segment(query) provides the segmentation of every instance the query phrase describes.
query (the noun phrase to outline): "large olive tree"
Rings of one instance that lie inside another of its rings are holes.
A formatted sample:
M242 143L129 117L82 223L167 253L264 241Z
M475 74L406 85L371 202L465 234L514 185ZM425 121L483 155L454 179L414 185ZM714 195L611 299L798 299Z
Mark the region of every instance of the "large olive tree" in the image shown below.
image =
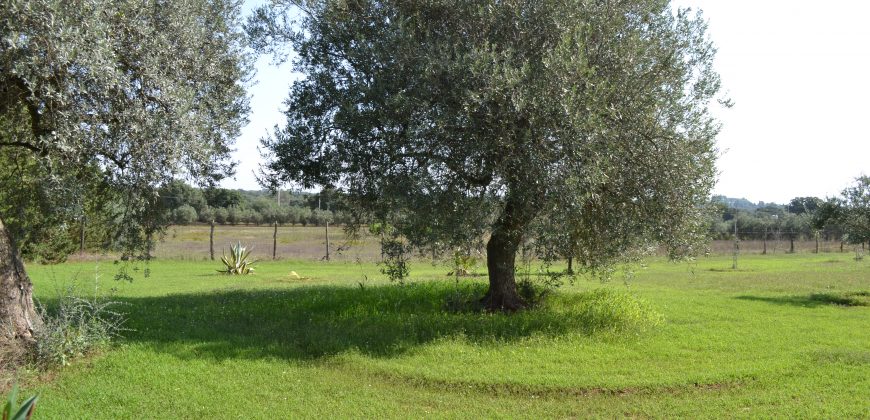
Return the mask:
M240 28L240 2L232 0L123 1L4 0L0 9L0 201L0 325L3 343L31 341L40 322L32 306L32 286L22 264L21 251L55 238L59 253L71 251L63 242L78 226L82 216L90 214L107 236L106 241L131 252L144 246L146 237L160 229L155 189L173 178L184 177L208 182L231 171L230 147L246 117L248 106L242 83L251 72Z
M515 287L515 256L523 240L531 240L590 269L606 265L635 250L665 243L675 256L688 252L699 237L700 205L714 184L715 137L720 127L709 112L721 85L712 67L715 50L707 36L705 21L687 10L673 10L666 0L601 1L597 0L289 0L262 7L247 28L261 50L281 54L293 47L296 70L305 76L293 84L287 104L286 124L263 142L274 156L266 166L267 177L312 188L329 184L344 191L365 220L383 220L411 246L463 243L474 237L485 237L490 288L483 301L492 310L514 310L525 306Z

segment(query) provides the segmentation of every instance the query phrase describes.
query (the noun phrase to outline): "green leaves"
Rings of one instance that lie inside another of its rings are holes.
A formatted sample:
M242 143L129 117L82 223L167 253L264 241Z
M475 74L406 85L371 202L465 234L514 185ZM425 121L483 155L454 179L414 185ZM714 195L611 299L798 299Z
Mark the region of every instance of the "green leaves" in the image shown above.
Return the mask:
M57 212L55 226L73 225L94 201L102 204L100 224L109 231L99 242L116 244L128 253L147 247L146 237L159 230L166 220L160 220L155 189L178 177L208 184L233 171L230 155L232 143L246 119L248 107L244 86L252 70L240 25L241 3L233 0L73 2L57 0L11 0L0 11L0 97L0 161L17 160L22 152L28 153L37 170L25 172L27 180L40 176L37 191L15 187L4 178L0 183L0 202L23 202L22 206L39 207L40 213ZM0 215L4 219L18 215L3 208ZM22 233L42 224L34 218ZM18 235L14 240L26 242L29 238Z
M241 245L240 241L235 245L230 246L230 253L229 258L225 253L221 258L222 263L227 267L223 270L218 270L218 272L230 275L247 275L255 273L254 272L253 264L257 261L252 261L248 259L252 250L242 246Z
M858 244L870 241L870 176L861 176L856 178L854 184L841 191L842 198L839 203L840 210L837 213L838 222L844 227L847 242Z
M3 410L2 416L2 420L26 420L30 419L35 409L36 404L38 400L38 396L33 396L24 401L19 408L17 401L18 387L16 383L10 392Z
M720 81L713 67L714 49L701 18L657 0L636 0L620 2L558 1L517 2L428 0L347 2L322 0L304 3L300 31L281 35L282 11L274 9L258 14L250 31L263 43L290 40L298 55L295 69L306 76L293 84L288 102L287 123L262 142L273 155L265 170L273 176L307 186L334 185L348 193L350 202L366 220L387 220L411 246L426 248L428 244L461 245L485 238L505 209L509 196L519 203L531 221L517 227L524 238L535 241L547 257L574 255L581 264L596 268L664 243L675 258L693 252L704 237L700 205L708 196L715 179L715 138L720 127L708 109L716 102Z

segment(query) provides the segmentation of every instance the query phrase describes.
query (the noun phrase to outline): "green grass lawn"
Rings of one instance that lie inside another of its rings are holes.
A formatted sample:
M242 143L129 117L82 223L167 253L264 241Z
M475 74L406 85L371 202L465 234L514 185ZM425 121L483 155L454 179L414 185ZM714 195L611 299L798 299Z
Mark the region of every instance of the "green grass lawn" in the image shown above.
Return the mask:
M445 276L448 269L421 263L414 265L409 286L388 285L373 264L264 261L254 277L229 277L217 274L215 262L157 261L150 263L151 275L126 284L110 280L117 267L105 262L98 266L101 289L116 288L115 297L125 302L131 328L117 346L31 381L22 393L39 392L38 418L110 418L481 417L796 417L841 418L870 417L870 307L862 305L870 288L870 263L853 261L850 254L744 256L737 271L730 270L730 257L709 258L692 265L653 262L627 282L617 278L607 283L584 278L562 288L541 308L514 315L444 311L445 303L458 293L467 296L484 291L485 277L464 278L458 286ZM82 291L94 286L95 262L28 267L39 299L50 304L54 294L76 279ZM624 297L628 294L628 313L612 314L598 305L596 296ZM287 275L291 269L307 279L297 280Z

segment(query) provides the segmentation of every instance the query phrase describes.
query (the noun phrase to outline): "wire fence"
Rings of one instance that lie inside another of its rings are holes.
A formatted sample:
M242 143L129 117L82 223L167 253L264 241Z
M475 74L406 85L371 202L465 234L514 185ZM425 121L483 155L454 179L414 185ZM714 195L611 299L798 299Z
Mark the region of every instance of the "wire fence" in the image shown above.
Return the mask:
M252 256L257 259L327 260L350 262L375 262L381 259L380 244L377 237L364 232L356 240L350 240L341 226L277 226L272 225L250 226L214 225L213 235L211 225L199 225L173 226L168 229L166 237L157 243L151 255L158 259L193 260L209 260L213 250L215 259L228 252L230 246L239 243L252 249ZM741 239L737 243L740 254L765 254L854 252L856 246L831 240L799 238L792 240L781 233L766 240L757 239L745 240ZM734 237L728 239L714 240L709 243L709 252L714 255L732 255L734 251ZM86 253L74 255L72 259L87 259L95 256ZM666 254L662 249L660 256Z

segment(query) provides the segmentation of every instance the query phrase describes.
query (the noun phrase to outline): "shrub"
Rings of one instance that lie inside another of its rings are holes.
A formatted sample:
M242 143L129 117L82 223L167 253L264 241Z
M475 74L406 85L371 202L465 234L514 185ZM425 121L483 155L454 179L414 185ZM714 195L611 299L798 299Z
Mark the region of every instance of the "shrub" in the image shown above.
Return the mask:
M242 214L241 210L234 206L227 209L226 222L234 226L241 222Z
M196 222L198 218L195 208L187 204L185 204L173 210L173 223L181 225L187 225Z
M548 295L553 291L553 288L548 287L545 285L540 285L536 284L529 277L525 277L517 281L517 292L524 301L528 307L536 307L543 303Z
M214 221L219 224L223 224L227 223L228 216L228 212L226 208L220 207L216 207L218 208L214 208Z
M481 254L477 250L477 256L471 253L471 251L467 252L463 252L456 249L453 254L453 270L447 275L464 276L469 275L478 268L479 261L478 256Z
M101 297L83 298L75 295L74 288L70 288L59 298L56 308L49 309L37 302L37 309L43 321L42 325L35 331L36 341L34 352L35 361L40 365L67 365L72 358L82 356L95 349L109 344L123 330L124 316L113 309L121 302L111 301Z
M209 223L215 220L215 214L214 209L208 206L204 206L199 212L199 221L203 223Z

